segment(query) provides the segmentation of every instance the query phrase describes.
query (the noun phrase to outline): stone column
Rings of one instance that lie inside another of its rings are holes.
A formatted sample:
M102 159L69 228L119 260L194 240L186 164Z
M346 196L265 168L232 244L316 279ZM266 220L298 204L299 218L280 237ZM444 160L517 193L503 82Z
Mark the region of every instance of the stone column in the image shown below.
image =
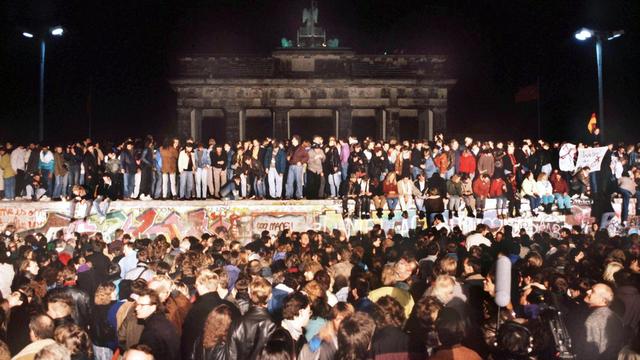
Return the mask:
M190 131L190 135L196 143L202 141L202 118L203 118L201 109L195 109L191 111Z
M191 136L190 131L191 133L191 116L192 110L187 108L177 108L177 133L178 137L185 139Z
M399 140L400 132L400 108L385 108L386 114L386 139L394 138Z
M418 130L418 134L417 134L419 139L431 139L431 135L429 132L428 109L424 108L418 108L417 111Z
M386 114L384 110L382 109L375 109L375 119L378 129L378 131L376 135L378 140L379 139L386 139Z
M345 139L352 135L352 110L350 107L338 108L338 134L339 138Z
M446 133L447 128L447 124L446 115L447 109L445 108L433 108L433 116L434 120L433 123L433 128L434 134L445 133Z
M225 116L226 134L226 140L231 143L236 142L240 139L240 132L241 110L237 109L231 109L225 108L224 111Z
M272 108L273 120L273 138L283 141L289 137L288 131L289 123L288 125L289 118L288 114L289 110L288 108Z

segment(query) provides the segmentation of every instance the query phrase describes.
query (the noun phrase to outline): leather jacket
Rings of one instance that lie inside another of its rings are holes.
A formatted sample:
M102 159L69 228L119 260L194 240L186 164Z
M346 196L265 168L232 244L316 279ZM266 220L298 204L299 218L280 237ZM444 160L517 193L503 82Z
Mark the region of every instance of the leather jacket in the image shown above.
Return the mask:
M230 341L229 342L229 359L236 359L254 360L258 358L269 337L277 327L273 321L266 308L255 306L251 306L246 314L240 319L232 324Z

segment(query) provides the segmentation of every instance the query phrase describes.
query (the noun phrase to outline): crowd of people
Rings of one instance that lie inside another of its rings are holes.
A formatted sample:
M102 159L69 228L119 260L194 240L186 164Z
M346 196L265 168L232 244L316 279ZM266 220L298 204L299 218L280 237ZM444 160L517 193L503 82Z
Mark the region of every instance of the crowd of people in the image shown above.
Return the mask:
M640 359L640 238L635 230L624 236L611 237L595 223L585 234L580 227L562 229L556 239L547 233L528 234L522 229L516 237L509 225L494 232L481 223L471 234L463 234L460 228L433 227L411 230L406 237L375 225L373 229L347 238L341 231L264 233L245 244L228 239L226 232L170 239L161 234L154 238L136 238L118 229L108 244L101 234L66 234L61 230L51 240L39 233L22 236L9 224L0 235L0 359L94 360L124 359L128 360L295 359L359 359L619 359ZM496 262L511 263L510 272L497 275ZM506 294L506 303L497 307L497 293Z
M610 213L609 199L615 193L623 198L622 221L627 222L630 198L640 199L640 145L609 144L600 169L560 167L560 143L525 140L521 142L479 141L466 137L462 143L439 135L432 141L376 141L368 138L361 141L353 137L343 139L315 137L309 141L295 136L285 141L270 139L222 143L209 139L208 143L196 143L192 140L166 139L160 147L151 136L141 139L128 139L119 145L93 143L90 139L66 146L43 146L34 143L15 147L10 143L0 148L0 163L4 200L24 199L34 201L71 200L71 215L75 216L76 202L87 203L85 217L94 209L97 214L104 217L112 200L188 199L343 199L344 216L369 218L374 210L380 219L385 208L390 218L413 207L421 217L429 216L431 222L437 214L446 214L448 218L461 215L483 217L488 199L495 199L498 218L521 216L521 200L526 199L529 204L526 216L537 216L538 211L570 214L573 199L586 198L595 201L596 213ZM349 212L348 201L355 202L355 211ZM589 146L578 143L578 149Z

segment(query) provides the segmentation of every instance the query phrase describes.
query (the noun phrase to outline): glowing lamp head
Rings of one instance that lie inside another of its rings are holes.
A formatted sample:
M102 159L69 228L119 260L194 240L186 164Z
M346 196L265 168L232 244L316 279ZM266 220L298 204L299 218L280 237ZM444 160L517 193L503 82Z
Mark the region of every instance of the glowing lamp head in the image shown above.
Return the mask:
M582 41L584 41L592 37L593 35L593 31L586 29L582 29L576 33L575 36L576 39Z
M51 31L50 31L53 36L62 36L64 32L64 29L62 27L58 26L53 28L52 27Z

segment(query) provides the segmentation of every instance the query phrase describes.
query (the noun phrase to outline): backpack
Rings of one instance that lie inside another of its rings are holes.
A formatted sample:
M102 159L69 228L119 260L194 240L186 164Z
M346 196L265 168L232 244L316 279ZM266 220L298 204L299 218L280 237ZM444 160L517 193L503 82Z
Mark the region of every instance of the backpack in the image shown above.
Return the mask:
M128 299L130 296L132 292L132 285L134 281L140 279L144 273L148 270L148 268L139 266L135 268L144 268L144 269L134 280L126 279L122 279L119 284L119 288L118 297L121 300Z

